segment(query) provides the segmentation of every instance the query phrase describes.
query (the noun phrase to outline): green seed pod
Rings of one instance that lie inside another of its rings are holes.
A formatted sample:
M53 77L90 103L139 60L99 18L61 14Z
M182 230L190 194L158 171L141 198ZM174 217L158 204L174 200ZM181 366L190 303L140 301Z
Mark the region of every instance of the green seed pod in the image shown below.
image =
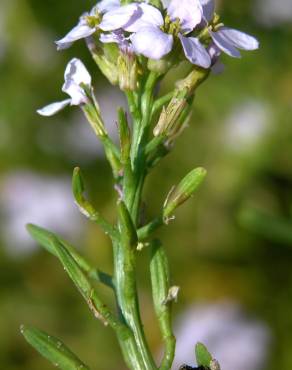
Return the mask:
M63 370L89 370L89 367L84 364L65 344L58 339L50 335L45 332L35 328L21 325L20 330L27 342L39 352L43 356L53 364Z
M72 181L72 190L76 204L78 205L80 212L90 219L94 220L97 216L97 212L84 196L84 192L85 190L83 178L81 171L79 167L75 167L73 172Z
M122 246L128 250L136 250L136 247L138 243L138 239L136 230L134 225L130 214L124 202L119 200L118 205L119 225L119 229L121 237L121 242Z
M169 298L169 292L171 291L168 261L165 251L161 244L157 239L152 243L151 250L151 255L150 268L152 292L154 307L156 315L166 350L161 364L159 368L162 369L170 369L173 360L176 340L172 331L171 309L173 300Z
M151 247L151 257L150 268L152 288L153 300L156 313L159 318L161 315L169 311L168 302L167 300L170 288L170 282L168 260L164 249L159 241L155 240Z
M131 142L131 136L126 114L123 108L119 108L118 111L118 120L119 136L120 140L121 156L121 163L124 164L126 163L130 156Z
M170 193L164 204L163 215L164 220L167 220L173 213L175 209L189 199L199 187L206 176L206 170L200 167L193 170L185 176L182 180Z

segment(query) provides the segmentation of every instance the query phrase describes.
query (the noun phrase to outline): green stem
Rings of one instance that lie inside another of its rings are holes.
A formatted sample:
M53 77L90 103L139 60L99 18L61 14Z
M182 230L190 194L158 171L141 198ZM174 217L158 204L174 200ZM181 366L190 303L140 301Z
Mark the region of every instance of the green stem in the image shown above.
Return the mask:
M135 258L133 253L125 252L125 249L122 245L114 244L114 254L115 276L115 283L116 291L119 307L122 313L125 322L131 330L134 336L136 344L135 354L135 358L139 360L139 367L136 368L130 367L134 370L154 370L156 367L152 358L146 341L140 316L138 303L136 283Z
M157 99L154 103L152 108L151 113L152 116L156 113L165 105L169 103L172 98L174 94L174 91L171 92Z
M146 225L140 228L139 228L137 232L139 241L143 241L146 239L155 231L161 226L164 224L162 216L159 216L152 221Z

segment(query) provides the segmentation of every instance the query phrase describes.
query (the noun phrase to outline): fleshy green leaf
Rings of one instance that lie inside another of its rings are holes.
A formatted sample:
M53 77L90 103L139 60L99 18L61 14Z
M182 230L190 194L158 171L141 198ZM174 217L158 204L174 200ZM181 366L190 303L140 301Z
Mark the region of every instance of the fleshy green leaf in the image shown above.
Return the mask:
M94 207L86 198L84 195L85 188L82 174L80 168L76 167L73 172L72 183L72 189L76 204L78 205L80 212L92 221L100 225L106 234L112 236L110 237L115 238L116 234L116 230L104 219Z
M73 257L70 253L62 244L58 239L52 236L50 240L52 248L57 256L61 262L65 270L78 289L86 300L90 299L91 293L93 289L89 281Z
M86 259L77 252L73 246L63 239L56 234L51 232L46 229L36 225L32 224L28 224L26 227L29 233L35 241L37 241L43 248L56 257L58 257L56 249L52 247L52 238L57 239L68 251L77 263L82 270L91 278L113 289L112 277L106 273L97 269L90 264Z
M21 326L21 332L25 338L28 343L33 347L43 356L57 367L63 370L89 370L89 367L84 364L67 346L58 339L50 335L45 332L35 328L25 326Z
M199 342L196 345L195 350L196 358L198 366L201 366L209 368L211 363L213 359L211 355L204 344L203 344Z

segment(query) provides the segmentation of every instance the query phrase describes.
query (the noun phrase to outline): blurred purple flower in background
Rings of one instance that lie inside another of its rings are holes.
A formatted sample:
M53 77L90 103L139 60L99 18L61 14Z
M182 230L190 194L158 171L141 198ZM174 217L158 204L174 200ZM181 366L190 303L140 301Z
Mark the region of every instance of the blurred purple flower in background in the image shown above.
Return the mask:
M30 251L33 246L32 240L24 227L28 222L37 224L61 234L73 238L79 235L83 225L82 218L75 205L70 190L72 181L68 178L56 178L52 176L43 176L27 171L13 172L4 177L1 182L1 192L0 196L1 208L5 216L1 229L4 238L8 249L8 253L17 256Z
M258 22L260 24L270 28L281 25L281 24L288 23L292 21L292 0L276 0L278 1L270 0L256 0L253 6L253 12L254 16Z
M268 327L262 322L252 319L246 317L241 309L237 304L225 302L214 304L204 304L192 306L177 319L175 331L177 339L177 345L176 356L173 369L178 369L181 364L186 363L194 366L194 346L196 342L201 342L205 344L212 354L216 354L216 358L219 362L223 370L258 370L262 369L267 359L269 344L271 337Z

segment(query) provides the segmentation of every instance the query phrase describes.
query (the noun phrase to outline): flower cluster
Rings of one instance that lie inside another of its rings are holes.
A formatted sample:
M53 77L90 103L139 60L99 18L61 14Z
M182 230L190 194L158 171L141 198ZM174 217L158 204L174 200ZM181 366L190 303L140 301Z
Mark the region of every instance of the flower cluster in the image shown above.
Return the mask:
M172 0L167 4L163 4L158 0L155 6L145 2L134 2L124 5L118 0L101 0L89 13L85 13L81 16L77 25L64 37L56 42L58 49L62 50L68 48L77 40L86 39L88 47L101 70L113 85L119 83L121 90L135 90L137 85L137 77L139 73L139 64L142 64L145 57L150 61L167 61L167 66L165 71L185 58L194 65L206 69L218 70L221 66L219 59L222 52L236 58L241 56L239 49L246 50L256 50L259 45L257 40L253 37L240 31L226 27L219 21L219 17L215 12L215 5L214 0ZM68 65L65 74L65 83L62 89L72 98L60 102L51 104L43 109L37 110L39 114L48 116L54 114L68 105L84 105L89 101L84 89L84 85L91 89L91 79L82 62L74 58ZM105 52L107 46L112 48L109 52Z
M101 43L117 43L121 50L129 50L138 55L142 55L151 59L158 60L176 51L182 51L185 56L191 63L204 68L208 68L216 63L220 54L224 52L233 57L241 57L238 49L249 50L254 50L258 48L258 42L255 38L240 31L225 27L222 23L219 23L219 18L216 14L214 0L171 0L167 7L160 4L156 7L147 3L134 2L126 5L121 5L118 0L103 0L89 13L83 15L78 24L63 38L57 42L58 48L63 49L70 46L76 40L89 37L97 32Z

